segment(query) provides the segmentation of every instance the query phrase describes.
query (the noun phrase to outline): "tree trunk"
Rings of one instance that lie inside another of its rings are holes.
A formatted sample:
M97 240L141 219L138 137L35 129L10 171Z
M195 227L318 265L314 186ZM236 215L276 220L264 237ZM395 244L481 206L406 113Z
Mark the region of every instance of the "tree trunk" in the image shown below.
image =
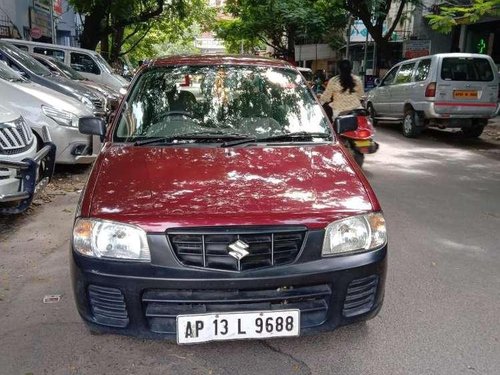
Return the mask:
M109 63L110 59L110 52L109 41L109 37L110 36L107 35L103 36L100 42L101 43L100 48L100 53Z
M112 35L112 41L111 50L109 58L109 63L112 64L116 62L119 58L121 50L124 34L125 27L120 27L115 30Z
M287 55L286 59L291 62L295 62L295 49L296 33L294 27L289 27L287 31Z
M94 7L92 10L85 18L83 30L81 38L81 47L93 50L95 50L98 44L101 40L103 31L105 28L104 24L107 18L107 5L105 1L96 2Z

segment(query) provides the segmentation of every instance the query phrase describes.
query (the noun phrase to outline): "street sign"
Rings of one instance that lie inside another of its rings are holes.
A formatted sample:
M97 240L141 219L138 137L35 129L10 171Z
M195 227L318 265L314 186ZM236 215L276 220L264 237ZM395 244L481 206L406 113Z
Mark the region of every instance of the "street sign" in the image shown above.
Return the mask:
M32 27L30 31L30 35L32 39L40 39L42 36L42 30L40 28L36 27Z

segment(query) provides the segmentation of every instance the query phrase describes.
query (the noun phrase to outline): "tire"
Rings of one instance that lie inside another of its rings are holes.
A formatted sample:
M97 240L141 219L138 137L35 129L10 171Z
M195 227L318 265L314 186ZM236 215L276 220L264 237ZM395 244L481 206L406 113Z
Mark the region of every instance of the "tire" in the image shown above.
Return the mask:
M362 167L364 160L364 154L361 153L355 150L351 150L353 156L356 162L359 166L360 167Z
M410 138L414 138L418 136L421 132L422 130L417 124L417 113L411 108L409 108L405 110L402 127L402 131L404 136Z
M344 144L347 149L353 157L356 162L359 166L360 167L362 167L364 160L364 154L361 153L354 148L349 140L346 140Z
M376 116L376 112L372 104L373 103L368 103L367 108L368 113L370 118L371 118L373 126L375 126L379 123L378 122L375 118Z
M479 137L482 133L485 127L484 125L477 125L475 126L462 128L462 131L465 137L474 138L475 138Z

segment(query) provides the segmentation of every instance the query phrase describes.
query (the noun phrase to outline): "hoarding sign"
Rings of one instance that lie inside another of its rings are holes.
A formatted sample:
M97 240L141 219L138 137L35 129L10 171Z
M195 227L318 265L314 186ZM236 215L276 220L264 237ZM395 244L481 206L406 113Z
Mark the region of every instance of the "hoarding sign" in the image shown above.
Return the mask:
M35 28L40 29L42 35L39 37L44 36L50 38L52 37L52 29L50 13L47 13L46 11L35 8L31 8L31 31Z
M431 49L431 40L405 40L403 43L403 57L407 59L430 55Z
M59 17L60 16L63 14L63 7L62 0L53 0L53 10L55 15Z

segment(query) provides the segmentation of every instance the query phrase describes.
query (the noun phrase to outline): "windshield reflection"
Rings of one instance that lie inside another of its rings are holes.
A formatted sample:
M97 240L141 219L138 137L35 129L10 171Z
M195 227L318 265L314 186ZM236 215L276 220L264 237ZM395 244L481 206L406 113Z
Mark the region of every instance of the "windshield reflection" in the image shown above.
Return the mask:
M330 134L330 128L321 108L317 103L300 75L292 69L224 65L223 66L161 67L145 72L133 89L115 133L115 140L124 142L159 137L172 137L195 133L206 133L212 130L224 134L236 133L259 138L298 132Z

